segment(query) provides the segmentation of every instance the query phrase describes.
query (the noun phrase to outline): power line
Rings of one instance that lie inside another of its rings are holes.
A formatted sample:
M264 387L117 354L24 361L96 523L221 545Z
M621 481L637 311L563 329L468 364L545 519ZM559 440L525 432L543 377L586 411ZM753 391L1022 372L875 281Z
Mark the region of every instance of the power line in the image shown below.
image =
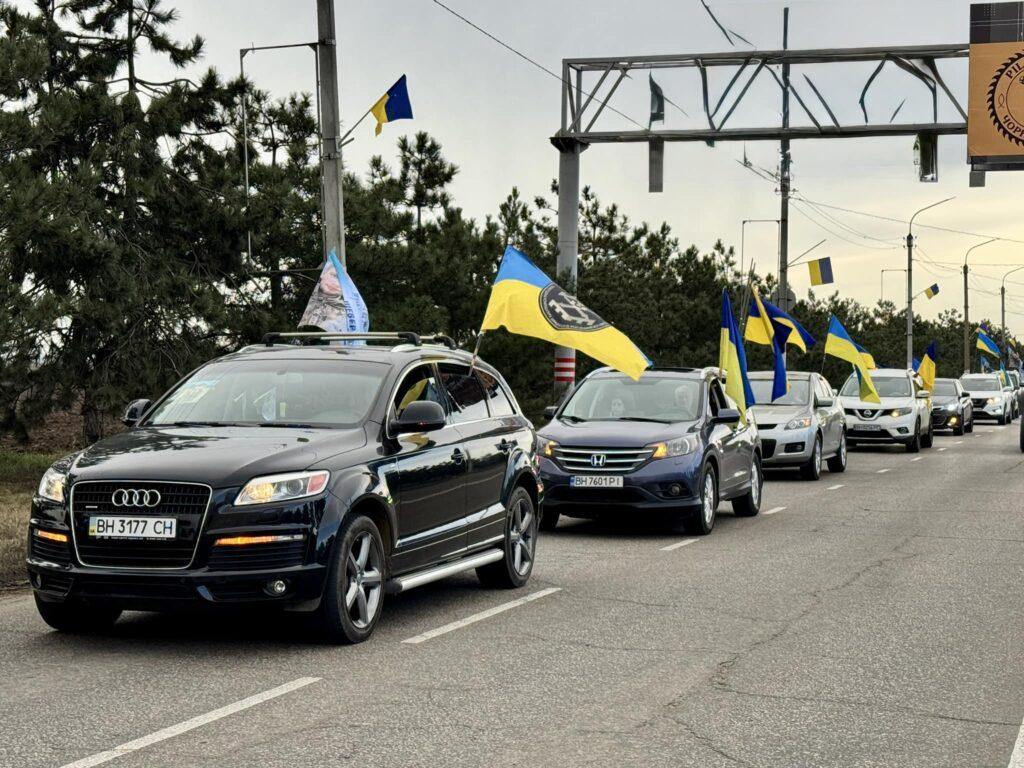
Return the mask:
M439 0L432 0L433 3L457 18L480 33L520 58L554 78L567 87L574 87L560 75L500 39ZM643 125L625 113L606 103L604 107L626 119L644 131L649 131L648 127ZM581 88L580 93L593 98L594 94Z

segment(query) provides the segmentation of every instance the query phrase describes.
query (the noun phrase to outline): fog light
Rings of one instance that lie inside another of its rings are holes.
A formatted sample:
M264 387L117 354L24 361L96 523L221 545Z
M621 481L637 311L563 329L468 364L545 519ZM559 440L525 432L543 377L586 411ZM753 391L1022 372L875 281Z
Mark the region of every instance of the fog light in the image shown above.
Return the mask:
M669 494L673 496L677 496L681 495L682 491L682 486L676 483L672 483L668 488Z
M956 416L952 416L948 419L948 423L951 425L956 425L958 421L957 417Z
M910 430L906 427L899 427L897 431L901 434L908 434Z
M287 590L287 585L286 581L278 579L267 582L264 589L270 596L282 596Z

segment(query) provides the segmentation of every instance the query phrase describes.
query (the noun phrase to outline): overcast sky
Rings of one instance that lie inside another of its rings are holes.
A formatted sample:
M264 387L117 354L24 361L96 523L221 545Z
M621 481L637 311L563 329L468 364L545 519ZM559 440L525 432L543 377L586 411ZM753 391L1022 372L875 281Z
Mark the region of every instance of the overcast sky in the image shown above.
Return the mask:
M389 124L377 139L368 120L346 150L346 165L359 173L373 153L393 158L396 137L424 129L442 141L447 156L461 168L454 186L454 200L474 217L492 213L514 185L528 197L546 193L557 172L557 153L547 140L560 126L559 82L489 40L429 0L337 0L343 123L355 121L399 75L406 72L416 120ZM990 174L986 189L969 189L965 137L940 137L940 183L918 183L910 137L884 139L803 141L793 143L794 190L808 200L906 220L918 208L954 194L956 199L921 216L917 222L1024 240L1024 225L1015 193L1024 176ZM582 183L591 185L605 202L617 202L633 220L668 221L682 242L708 249L718 237L740 249L742 219L777 218L779 202L773 186L740 166L744 144L723 142L713 148L690 143L667 145L664 194L648 194L646 145L594 145L582 157ZM731 49L697 0L475 0L444 0L448 5L555 72L564 57L707 52ZM791 3L790 48L811 48L966 42L968 35L968 0L804 0ZM238 71L238 48L316 40L315 0L164 0L180 10L179 37L200 33L207 40L205 63L229 75ZM904 225L830 210L838 223L805 208L791 212L791 258L826 237L814 256L832 256L837 291L870 305L878 300L881 268L905 268ZM926 317L963 303L959 265L966 249L982 239L919 228L922 259L915 268L915 291L938 281L940 296L915 301L915 309ZM771 0L710 0L721 21L762 49L781 48L782 3ZM314 88L312 53L302 50L252 54L246 69L255 83L277 95ZM884 122L905 98L899 121L930 120L930 97L925 88L894 67L884 70L867 100L872 117ZM1024 262L1021 244L996 242L971 254L977 277L972 295L972 318L980 312L998 322L1000 280L1011 264ZM857 99L872 66L831 65L793 72L799 86L802 71L810 72L841 120L860 120ZM658 75L668 97L691 115L668 108L666 127L702 127L699 79L692 73ZM779 89L766 77L729 121L731 126L769 125L779 120ZM778 252L774 225L747 225L746 255L757 259L760 271L773 271ZM649 96L645 73L639 73L616 92L612 104L641 123L646 123ZM1008 279L1008 327L1024 333L1024 270ZM747 143L747 157L765 169L777 168L777 143ZM940 63L944 78L966 100L967 60ZM885 297L904 303L906 289L902 272L885 274ZM795 266L790 282L800 295L809 287L807 269ZM628 121L606 111L596 128L630 128ZM950 107L940 107L940 119L957 119ZM712 81L713 93L724 85L725 71ZM924 262L948 262L945 269Z

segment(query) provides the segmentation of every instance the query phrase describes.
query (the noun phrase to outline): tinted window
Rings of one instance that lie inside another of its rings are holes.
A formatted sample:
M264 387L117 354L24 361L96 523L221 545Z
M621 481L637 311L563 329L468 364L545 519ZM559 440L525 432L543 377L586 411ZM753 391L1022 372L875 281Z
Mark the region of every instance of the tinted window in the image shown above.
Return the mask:
M441 383L448 395L453 407L452 420L457 423L485 419L488 415L484 392L479 380L475 376L471 375L468 367L448 364L440 365Z
M199 369L176 389L160 404L146 423L157 425L172 424L179 421L245 425L304 424L319 426L336 426L360 423L367 416L389 367L378 363L332 360L296 360L282 357L216 362Z
M788 392L779 399L772 401L773 379L751 379L750 384L757 404L789 405L803 405L809 402L810 396L809 380L788 378Z
M514 409L509 399L496 378L483 371L477 371L478 375L483 385L485 392L490 415L494 417L508 416L514 414Z
M410 403L418 401L429 401L436 402L444 406L445 399L437 382L431 365L421 365L408 373L397 390L393 402L395 417L399 416Z
M888 376L890 377L872 377L872 381L880 397L911 397L911 384L909 378ZM855 373L845 383L840 394L847 397L859 397L859 383Z
M573 394L560 416L578 421L611 420L648 420L670 422L697 420L701 403L701 382L697 379L660 376L645 376L635 382L625 376L604 375L586 379Z
M997 376L991 375L973 375L961 377L961 382L965 389L969 391L998 391L1002 388Z

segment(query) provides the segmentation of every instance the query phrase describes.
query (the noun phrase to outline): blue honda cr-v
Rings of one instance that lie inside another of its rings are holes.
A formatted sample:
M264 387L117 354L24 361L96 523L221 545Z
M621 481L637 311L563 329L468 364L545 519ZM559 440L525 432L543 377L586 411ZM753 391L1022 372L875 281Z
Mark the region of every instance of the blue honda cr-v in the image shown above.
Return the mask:
M637 382L606 367L589 375L576 386L561 406L549 410L552 421L538 432L541 476L546 489L541 527L553 530L561 516L589 518L659 510L680 511L692 532L705 535L713 529L719 500L731 499L736 515L753 516L760 510L762 481L760 447L755 424L743 425L733 402L726 396L718 369L648 369Z

